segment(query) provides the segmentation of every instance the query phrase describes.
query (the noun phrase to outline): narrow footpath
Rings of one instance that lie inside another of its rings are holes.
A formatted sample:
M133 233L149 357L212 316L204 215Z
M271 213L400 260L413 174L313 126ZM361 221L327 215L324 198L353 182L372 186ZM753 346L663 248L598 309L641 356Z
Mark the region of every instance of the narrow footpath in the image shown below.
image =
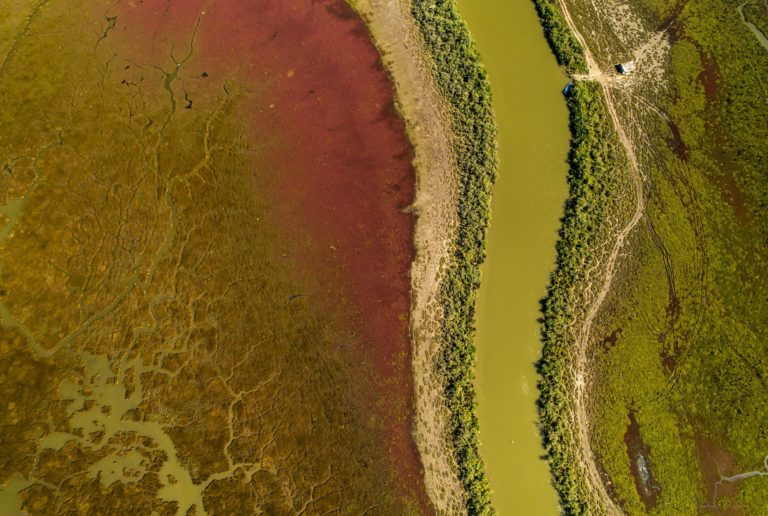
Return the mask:
M601 508L610 514L621 514L622 510L613 500L601 478L596 460L591 447L589 436L590 424L587 411L589 374L587 370L587 351L593 320L598 313L611 286L616 269L616 263L620 252L627 238L638 224L645 211L645 201L642 175L635 151L635 146L625 130L623 121L619 117L611 90L614 81L612 76L602 71L572 18L565 0L558 0L565 19L574 35L582 47L588 67L588 74L584 76L576 76L576 80L591 80L600 83L606 105L612 124L626 155L630 174L634 188L635 204L633 216L616 236L613 247L607 259L602 284L590 306L584 319L576 332L576 344L574 352L573 371L575 381L574 402L574 415L581 461L590 490L603 503Z

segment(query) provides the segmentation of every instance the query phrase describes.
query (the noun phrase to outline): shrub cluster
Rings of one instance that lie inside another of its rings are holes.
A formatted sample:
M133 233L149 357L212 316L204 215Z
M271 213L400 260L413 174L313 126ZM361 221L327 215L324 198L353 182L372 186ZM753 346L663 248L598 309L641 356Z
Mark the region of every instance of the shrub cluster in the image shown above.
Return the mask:
M485 257L485 241L490 211L490 200L497 166L496 147L496 129L492 112L489 83L465 24L459 16L454 0L413 0L412 10L434 64L434 75L442 94L450 106L454 139L454 152L460 184L458 207L458 230L455 238L454 257L441 286L441 299L444 311L443 327L444 347L438 366L446 382L446 400L451 416L449 425L461 481L465 490L468 514L491 514L490 491L482 459L479 454L478 422L475 413L475 393L473 384L475 360L474 333L474 310L480 279L479 268Z
M573 388L568 378L574 341L571 329L579 299L576 287L581 279L585 265L590 261L610 196L612 177L610 142L613 138L598 84L593 82L579 82L571 90L568 99L572 137L568 183L570 192L566 205L557 248L557 267L551 278L547 296L543 302L543 354L539 365L540 379L539 417L554 484L559 493L563 508L567 514L584 514L589 512L589 497L576 468L576 442L568 415L571 405L569 389Z
M534 0L538 14L548 41L560 65L565 66L569 73L587 73L587 66L582 47L568 26L559 8L554 0Z

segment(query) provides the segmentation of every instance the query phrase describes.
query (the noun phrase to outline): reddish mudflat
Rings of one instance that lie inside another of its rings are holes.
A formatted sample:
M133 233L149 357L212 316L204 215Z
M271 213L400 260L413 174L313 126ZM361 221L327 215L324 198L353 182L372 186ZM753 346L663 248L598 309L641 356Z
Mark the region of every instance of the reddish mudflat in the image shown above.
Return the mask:
M410 266L414 256L413 239L414 217L406 211L414 197L413 153L402 121L394 107L393 87L361 18L342 0L186 1L147 0L120 8L115 29L139 47L152 40L145 56L146 63L167 60L169 53L179 62L193 49L184 66L185 91L177 87L176 96L203 94L203 85L230 77L253 91L239 105L255 152L254 189L269 196L273 219L288 243L280 243L314 279L308 292L297 292L305 303L315 303L320 311L340 320L351 342L340 343L339 353L351 353L363 366L349 374L373 374L353 380L360 388L359 395L384 430L383 442L397 479L426 512L429 506L423 487L421 463L411 434L413 387L410 363L409 315L410 305Z

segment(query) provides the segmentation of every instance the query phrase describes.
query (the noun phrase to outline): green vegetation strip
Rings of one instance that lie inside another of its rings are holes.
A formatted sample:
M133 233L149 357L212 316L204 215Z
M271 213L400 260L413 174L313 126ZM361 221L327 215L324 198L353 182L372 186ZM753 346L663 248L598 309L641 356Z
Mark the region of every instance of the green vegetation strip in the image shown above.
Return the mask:
M552 276L543 308L543 354L539 369L542 377L540 381L539 415L546 448L553 475L554 484L560 495L563 508L567 514L583 514L589 512L589 494L578 473L577 466L578 457L576 440L569 413L573 386L569 376L574 340L572 329L576 308L581 304L577 286L583 278L584 269L593 259L592 252L599 239L613 191L612 143L615 139L600 94L600 86L593 82L579 82L572 89L568 99L572 137L572 147L569 159L571 165L568 180L570 193L567 201L557 249L557 267Z
M434 73L439 87L451 110L455 158L460 181L458 208L459 225L456 237L454 259L441 286L441 298L444 311L443 330L445 345L438 367L446 380L446 400L451 416L449 424L461 481L466 492L466 505L469 514L491 514L490 490L479 451L478 424L474 410L475 404L474 379L475 349L473 342L475 303L480 280L479 268L485 257L485 240L490 210L490 200L497 165L496 148L496 130L492 112L489 84L478 54L453 0L413 0L412 10L434 63Z
M572 136L568 182L569 192L557 246L557 264L550 281L547 296L543 302L542 358L539 364L540 379L539 418L555 486L560 496L562 507L566 514L585 514L591 512L590 493L577 468L579 459L577 439L569 416L573 386L569 373L575 341L572 329L578 314L574 311L583 303L578 286L588 265L594 261L593 251L602 235L607 213L611 209L617 176L614 172L616 157L613 151L615 139L602 98L599 84L592 82L579 82L570 90L567 101ZM571 74L588 72L582 47L568 27L557 4L549 0L534 0L548 41L557 59Z
M560 65L565 66L569 73L588 73L587 64L580 44L568 26L560 10L554 1L548 0L534 0L546 37Z

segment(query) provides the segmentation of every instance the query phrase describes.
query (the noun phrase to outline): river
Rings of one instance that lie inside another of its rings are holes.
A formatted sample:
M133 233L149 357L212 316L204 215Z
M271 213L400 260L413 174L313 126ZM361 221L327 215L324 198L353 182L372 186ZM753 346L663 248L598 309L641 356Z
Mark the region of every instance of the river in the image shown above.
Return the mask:
M551 483L536 421L537 375L535 363L540 357L539 301L544 297L549 276L554 267L557 232L567 192L566 178L569 137L567 108L561 92L567 80L547 45L532 2L525 0L459 0L460 11L468 24L489 74L499 133L500 168L492 204L492 219L488 240L488 258L482 270L483 277L477 309L477 335L478 361L476 385L478 394L481 449L493 491L492 502L501 515L528 514L555 514L559 512L556 493Z

